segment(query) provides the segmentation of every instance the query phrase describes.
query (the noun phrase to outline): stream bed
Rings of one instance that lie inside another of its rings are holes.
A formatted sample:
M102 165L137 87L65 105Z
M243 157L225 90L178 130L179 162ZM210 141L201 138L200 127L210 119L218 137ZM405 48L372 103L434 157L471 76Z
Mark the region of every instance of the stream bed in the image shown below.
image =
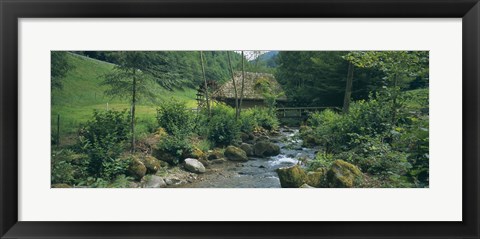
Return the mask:
M281 151L279 155L265 158L249 157L249 161L245 162L236 162L228 161L222 164L215 164L209 165L205 174L199 174L197 180L190 183L180 185L177 187L190 188L281 188L279 179L275 170L281 167L285 167L292 166L298 163L299 159L304 160L314 159L316 149L306 148L302 148L302 141L294 136L298 133L298 129L284 128L280 128L280 136L271 136L269 140L280 146Z

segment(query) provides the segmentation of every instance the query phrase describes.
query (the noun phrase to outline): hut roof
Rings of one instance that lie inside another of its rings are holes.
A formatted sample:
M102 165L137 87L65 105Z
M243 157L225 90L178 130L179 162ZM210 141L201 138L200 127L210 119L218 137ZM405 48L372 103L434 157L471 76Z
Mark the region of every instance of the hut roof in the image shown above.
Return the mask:
M271 93L278 95L277 100L285 100L287 99L283 90L280 84L276 81L275 77L271 74L263 73L245 72L244 93L244 100L263 100L264 98L263 92L264 87L268 87L271 91ZM234 85L232 80L231 80L220 86L213 96L218 99L234 99L235 97ZM242 72L235 72L234 75L238 94L240 94L242 78Z

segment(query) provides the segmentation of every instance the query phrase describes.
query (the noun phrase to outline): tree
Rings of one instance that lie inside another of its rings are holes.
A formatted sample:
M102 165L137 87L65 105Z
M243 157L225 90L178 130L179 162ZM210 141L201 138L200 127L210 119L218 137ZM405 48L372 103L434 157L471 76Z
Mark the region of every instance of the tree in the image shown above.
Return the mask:
M207 79L206 80L205 69L204 62L203 51L200 51L200 60L202 69L202 73L204 81L204 87L207 109L209 118L211 114L211 111L209 99Z
M240 112L239 111L239 104L238 93L235 78L233 69L231 59L230 53L231 52L227 51L228 61L230 71L232 79L233 87L234 87L235 105L236 119L238 120Z
M353 80L353 75L354 67L352 63L350 61L348 65L347 75L346 86L344 99L343 110L344 113L348 113L351 99L352 88Z
M389 95L391 95L392 107L393 112L391 121L392 125L395 125L397 120L397 111L401 106L397 100L401 92L402 88L406 87L409 83L418 77L428 73L428 51L357 51L355 52L351 52L345 56L345 59L354 65L361 68L375 68L381 71L385 74L384 80L384 88L388 90Z
M241 85L240 98L238 110L238 115L240 118L242 104L244 95L244 91L245 75L245 58L244 51L241 51L241 57L242 63L241 61L242 77Z
M171 90L176 86L181 86L183 82L179 80L178 73L175 72L169 62L168 54L161 52L122 51L124 52L114 52L110 53L109 57L113 58L117 64L112 72L104 76L104 80L102 84L109 87L104 93L116 97L129 97L131 100L131 115L130 124L131 132L131 144L132 152L135 152L135 109L137 101L141 97L145 97L149 99L153 99L155 86L158 85L167 90Z
M69 63L68 58L68 53L64 51L52 51L51 54L51 88L54 89L60 89L63 87L62 80L66 75L68 71L72 70L74 67L73 65Z

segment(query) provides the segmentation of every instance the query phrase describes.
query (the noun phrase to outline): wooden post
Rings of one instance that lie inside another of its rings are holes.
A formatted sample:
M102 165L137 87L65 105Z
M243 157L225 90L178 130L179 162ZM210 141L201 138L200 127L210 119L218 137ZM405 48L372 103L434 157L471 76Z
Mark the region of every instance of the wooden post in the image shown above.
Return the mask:
M56 134L57 142L57 147L61 146L60 145L60 114L58 114L57 117L57 136Z

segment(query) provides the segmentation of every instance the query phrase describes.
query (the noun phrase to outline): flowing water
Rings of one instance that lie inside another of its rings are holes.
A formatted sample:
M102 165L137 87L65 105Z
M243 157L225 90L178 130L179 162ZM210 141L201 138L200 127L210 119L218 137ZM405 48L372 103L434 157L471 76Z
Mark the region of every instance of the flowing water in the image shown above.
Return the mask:
M280 146L281 152L278 156L263 158L250 157L249 161L240 163L229 161L223 164L214 165L210 165L206 173L199 176L198 180L191 183L185 184L179 187L192 188L280 188L280 182L277 174L275 170L281 167L287 167L297 164L300 160L307 159L313 159L315 154L316 149L302 148L302 141L294 137L298 133L298 129L292 129L280 128L280 136L270 137L271 141Z

